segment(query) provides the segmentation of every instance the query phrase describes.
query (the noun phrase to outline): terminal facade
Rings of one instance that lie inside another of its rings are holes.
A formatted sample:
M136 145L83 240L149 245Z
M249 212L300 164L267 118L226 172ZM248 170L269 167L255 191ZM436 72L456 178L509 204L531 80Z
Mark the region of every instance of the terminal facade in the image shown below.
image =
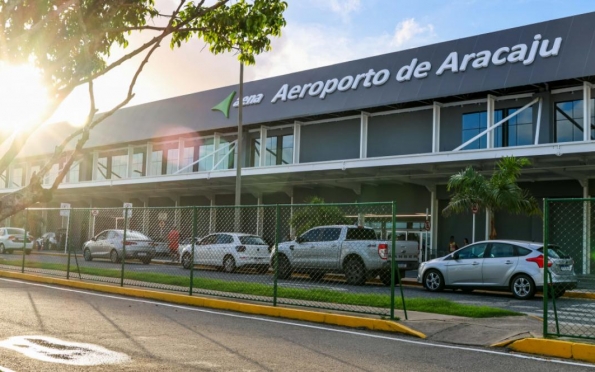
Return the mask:
M444 218L440 212L450 201L446 187L449 177L470 165L490 175L496 161L504 156L528 157L533 163L522 173L521 184L537 197L586 197L595 194L589 178L595 167L595 12L461 39L246 83L243 98L242 205L301 204L314 195L333 203L396 201L398 230L413 232L425 229L426 215L430 226L428 245L435 256L446 252L451 234L461 246L464 238L473 239L471 213ZM84 155L73 167L48 207L69 203L74 207L119 207L128 202L136 207L199 206L233 205L234 197L238 105L235 85L122 109L93 130ZM41 129L0 181L0 193L9 193L25 185L63 135L75 130L63 122ZM512 216L500 211L495 218L499 237L537 241L544 239L541 217ZM487 239L489 221L484 210L477 214L475 240ZM57 164L45 180L49 185L61 166Z

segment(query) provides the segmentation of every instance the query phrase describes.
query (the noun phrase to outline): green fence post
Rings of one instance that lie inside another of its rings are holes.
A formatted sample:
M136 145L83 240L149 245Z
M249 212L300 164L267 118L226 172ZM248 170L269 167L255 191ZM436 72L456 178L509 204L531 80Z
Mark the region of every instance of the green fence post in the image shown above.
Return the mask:
M121 286L123 287L124 282L125 266L126 244L127 231L128 223L128 207L124 207L124 222L123 243L123 251L121 261Z
M193 277L194 265L194 257L195 245L197 234L197 208L195 205L193 208L193 213L192 236L192 247L190 261L191 259L190 274L190 280L189 295L192 296L193 292L193 283L194 275Z
M398 278L401 297L405 319L408 320L408 316L406 307L406 303L404 295L402 282L400 274L400 269L399 271L397 266L397 270L396 273ZM395 249L396 243L395 239L396 239L395 235L396 215L396 205L394 201L393 202L392 207L393 229L392 227L393 233L392 235L393 239L393 250Z
M275 257L273 261L274 265L273 270L274 268L274 278L273 299L273 306L277 306L278 279L279 256L278 253L279 236L280 222L280 208L278 204L276 204L276 218L275 241L274 245L275 253Z
M71 247L71 239L68 239L68 237L65 237L67 244L66 242L67 258L67 274L66 278L69 279L70 270L71 252L70 245ZM70 233L71 229L70 223L72 210L69 210L67 232Z
M24 231L23 242L22 262L22 265L21 272L24 273L26 249L26 246L28 238L27 230L28 220L28 209L25 209L24 213L25 217Z
M544 197L543 201L544 215L543 223L544 245L543 256L544 254L544 277L543 281L544 285L543 292L543 336L546 337L548 336L548 283L547 279L548 265L547 266L548 260L549 232L548 199Z
M395 211L395 202L393 201L391 205L391 240L391 263L390 267L391 273L391 280L390 291L391 289L390 298L390 319L394 321L395 299L395 266L396 252L395 245L396 247L395 226L396 222Z

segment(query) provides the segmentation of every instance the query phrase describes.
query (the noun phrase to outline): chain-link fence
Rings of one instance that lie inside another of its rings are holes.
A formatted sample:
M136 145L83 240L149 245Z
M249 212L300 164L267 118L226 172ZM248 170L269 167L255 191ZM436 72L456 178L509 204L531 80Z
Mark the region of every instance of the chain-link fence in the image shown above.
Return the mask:
M595 250L593 246L595 235L595 228L592 217L595 213L595 199L545 199L544 204L544 246L549 247L543 250L544 284L544 335L563 336L595 339Z
M149 208L43 209L30 209L11 217L0 231L0 269L104 282L122 286L136 286L270 303L384 315L393 318L395 308L406 310L403 292L395 292L406 270L417 270L419 241L400 241L395 232L395 203L369 203L365 204L332 204Z

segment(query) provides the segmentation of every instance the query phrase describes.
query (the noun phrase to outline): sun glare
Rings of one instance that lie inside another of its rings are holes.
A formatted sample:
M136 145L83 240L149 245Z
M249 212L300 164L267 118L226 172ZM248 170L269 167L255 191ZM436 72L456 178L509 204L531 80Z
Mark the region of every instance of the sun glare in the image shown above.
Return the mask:
M48 102L47 91L43 85L39 73L31 66L26 65L16 66L4 64L0 64L0 130L7 131L15 131L33 125L38 124L42 114Z

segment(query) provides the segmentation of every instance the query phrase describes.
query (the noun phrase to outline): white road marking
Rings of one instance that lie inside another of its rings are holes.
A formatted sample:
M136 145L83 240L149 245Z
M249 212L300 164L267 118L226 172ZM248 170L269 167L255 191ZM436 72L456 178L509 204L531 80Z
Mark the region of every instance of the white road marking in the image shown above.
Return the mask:
M14 371L9 369L5 367L0 366L0 372L14 372Z
M104 294L58 287L42 284L10 279L0 278L3 281L11 282L69 292L133 302L164 306L174 308L236 318L253 320L299 327L326 331L370 338L380 339L423 346L466 351L510 357L524 359L567 365L595 368L595 365L591 364L544 358L540 357L502 352L477 348L451 345L440 344L427 341L419 341L401 338L341 329L337 329L321 326L310 325L259 317L255 316L242 315L199 308L154 301L144 300Z

